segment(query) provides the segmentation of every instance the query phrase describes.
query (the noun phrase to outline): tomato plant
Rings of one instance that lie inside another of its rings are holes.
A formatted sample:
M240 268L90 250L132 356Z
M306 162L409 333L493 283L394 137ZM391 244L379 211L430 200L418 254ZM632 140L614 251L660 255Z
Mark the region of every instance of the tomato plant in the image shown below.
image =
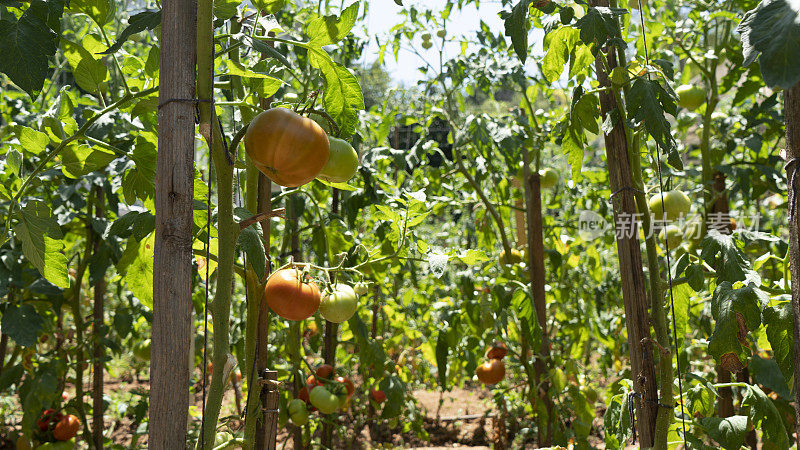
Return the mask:
M31 1L0 4L0 448L130 448L164 442L168 448L255 448L276 435L286 448L417 447L424 444L495 447L791 448L797 439L800 359L792 345L800 336L800 243L796 204L800 109L796 1L573 1L309 2L139 2L132 6L113 0Z

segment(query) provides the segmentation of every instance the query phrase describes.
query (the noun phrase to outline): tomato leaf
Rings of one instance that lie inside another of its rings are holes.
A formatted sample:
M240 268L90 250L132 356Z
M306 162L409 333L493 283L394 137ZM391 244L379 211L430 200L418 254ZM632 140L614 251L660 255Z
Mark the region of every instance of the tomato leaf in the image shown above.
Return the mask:
M29 304L24 304L20 306L15 305L8 308L3 315L0 324L4 334L6 334L18 344L25 347L31 347L35 345L39 334L44 326L44 321L33 306Z
M63 11L63 1L44 2L39 0L34 0L17 21L5 19L0 20L0 72L5 73L14 83L25 91L32 97L36 97L43 87L44 81L48 74L48 59L56 54L58 36L51 26L58 27L58 23Z
M706 430L711 438L713 439L725 449L739 449L743 444L745 435L747 431L748 417L738 415L724 418L712 417L708 417L700 419L700 423Z
M36 200L28 202L20 211L20 221L14 228L15 234L21 242L24 255L39 272L49 281L60 288L69 288L69 281L67 267L67 257L63 254L64 244L61 240L63 236L56 220L51 214L50 207L43 202Z
M753 283L735 290L730 282L722 281L714 292L711 305L711 311L716 323L708 345L709 352L724 368L733 372L738 372L745 367L751 352L747 338L748 332L757 330L761 323L761 309L768 301L768 296Z
M21 146L23 150L34 154L38 154L45 150L50 141L50 140L46 134L24 126L20 126L16 133Z
M325 85L325 90L323 98L323 104L327 112L332 116L339 126L340 130L340 137L345 138L350 137L355 131L358 121L358 111L363 110L365 105L362 92L358 80L349 69L331 60L330 56L323 50L309 47L310 61L313 66L319 69L322 73Z
M85 48L86 44L85 38L82 46L65 39L61 39L63 53L72 68L76 83L84 90L94 93L98 92L103 82L108 78L108 70L101 62L94 58L92 54Z
M774 358L784 377L788 380L795 376L793 368L792 311L790 301L785 301L775 305L769 306L764 309L762 313L762 320L766 327L766 334L773 353Z
M138 242L135 238L129 239L126 248L121 257L117 265L117 269L128 287L137 299L145 306L149 309L152 309L153 303L153 264L155 241L155 235L153 234Z
M607 448L614 449L624 448L626 443L632 436L630 424L630 408L628 392L623 390L623 393L612 397L607 407L604 417L604 422L606 427L605 438L605 443Z
M342 11L341 16L329 15L321 17L317 17L308 22L305 27L305 34L309 37L308 45L317 48L337 43L349 34L357 19L360 3L354 2Z
M746 387L743 394L743 398L741 403L742 407L750 407L749 412L750 419L754 427L762 432L763 447L765 450L780 449L788 449L790 446L789 438L785 429L782 417L770 398L758 387L758 386L752 385Z
M753 355L750 359L750 371L756 383L769 389L785 399L789 400L793 400L791 391L788 385L787 380L784 376L775 359L771 358L767 359L761 357L757 355Z
M117 36L117 40L114 44L101 54L111 54L120 50L123 44L129 37L147 29L148 30L152 30L161 24L161 10L156 11L145 11L131 16L128 20L128 26Z
M645 129L662 149L670 151L676 148L676 143L671 133L671 125L665 116L665 112L677 116L677 106L672 95L666 91L658 81L651 81L641 77L637 77L630 88L629 93L627 107L629 117L634 120L643 124ZM677 164L674 158L670 161Z
M113 19L116 12L116 3L111 0L70 0L69 5L69 10L74 13L83 13L90 17L97 25L102 26L108 23Z
M565 65L573 51L579 42L580 31L576 28L564 26L545 36L544 47L548 50L542 60L542 73L546 80L551 83L558 79L561 75Z
M512 9L510 13L506 12L502 13L505 28L504 35L511 38L513 48L520 60L524 63L528 55L528 13L529 5L532 0L520 0Z
M753 63L756 59L760 59L760 68L765 83L769 86L778 86L788 90L800 80L800 48L797 44L800 39L800 6L796 1L792 2L785 0L762 0L756 8L747 12L737 28L742 42L742 50L745 60L743 65L747 66Z
M732 236L719 233L717 230L709 230L702 243L701 258L712 267L716 270L717 277L719 281L726 281L733 282L745 280L750 267L748 263L736 246Z
M594 7L589 7L584 16L577 20L575 26L580 29L580 38L586 45L590 45L594 44L599 47L604 47L610 40L618 45L623 44L620 48L624 48L624 43L619 38L619 28L618 17L627 14L629 10L622 8Z
M261 236L255 224L242 230L238 238L238 243L242 248L246 255L248 264L252 267L259 279L263 279L266 271L266 256Z
M151 134L140 133L136 140L136 143L130 157L135 163L134 167L128 170L123 177L122 184L123 192L125 200L128 204L133 204L137 198L143 200L154 198L155 194L156 148L155 136Z
M92 147L86 144L81 144L77 145L69 145L59 154L62 161L62 171L65 176L77 179L94 171L99 170L105 167L116 158L115 154L109 150L98 147Z
M63 86L60 91L56 99L48 110L42 117L42 130L47 132L51 140L58 142L77 131L78 127L77 123L72 116L75 109L76 102L70 91L71 86Z
M442 390L447 390L447 361L449 353L449 348L447 340L447 331L440 331L437 337L436 347L435 351L436 355L437 375L438 382Z

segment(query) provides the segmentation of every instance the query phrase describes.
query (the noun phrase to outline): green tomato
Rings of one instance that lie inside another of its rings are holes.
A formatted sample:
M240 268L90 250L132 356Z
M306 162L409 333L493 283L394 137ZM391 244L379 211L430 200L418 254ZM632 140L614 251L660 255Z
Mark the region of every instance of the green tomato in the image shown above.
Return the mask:
M678 227L674 225L668 225L664 230L663 228L659 234L659 243L663 243L666 234L667 244L670 250L675 249L682 243L683 239L683 231Z
M706 102L706 93L704 89L694 85L680 85L675 91L678 96L678 106L694 111Z
M330 147L330 151L328 160L316 178L333 183L339 183L346 182L356 174L359 164L359 159L358 155L352 146L344 140L333 137L329 137Z
M430 49L433 45L431 41L427 40L426 40L422 42L421 46L426 50Z
M358 282L354 287L354 292L359 296L365 295L368 291L368 287L367 283L362 282Z
M331 292L327 292L321 300L319 307L319 311L323 318L331 322L337 323L341 323L352 317L356 310L358 305L358 298L356 293L352 287L348 285L338 283L331 286Z
M421 36L423 41L430 41L432 36L431 35L430 33L423 33Z
M652 196L648 202L649 208L655 216L656 220L662 220L664 215L666 215L666 219L672 221L676 220L688 214L691 206L691 202L688 196L680 190L673 190L663 193L663 206L662 203L662 194L658 193Z
M308 421L309 415L308 409L305 402L300 399L293 399L289 404L287 409L288 409L289 416L293 423L299 426L305 425Z
M147 362L150 361L151 349L151 341L152 340L148 339L138 343L134 346L133 353L135 358L143 362Z
M542 189L549 189L554 187L558 182L560 178L558 172L550 168L546 168L540 171L540 185Z
M446 30L444 29L439 29L436 34L437 34L437 37L441 38L445 38L446 36Z
M508 265L518 264L518 263L522 262L522 255L520 251L516 249L511 249L510 256L507 256L504 249L500 254L499 259L501 264Z
M309 399L311 404L324 414L330 414L336 411L340 407L338 397L323 386L315 386L309 395Z

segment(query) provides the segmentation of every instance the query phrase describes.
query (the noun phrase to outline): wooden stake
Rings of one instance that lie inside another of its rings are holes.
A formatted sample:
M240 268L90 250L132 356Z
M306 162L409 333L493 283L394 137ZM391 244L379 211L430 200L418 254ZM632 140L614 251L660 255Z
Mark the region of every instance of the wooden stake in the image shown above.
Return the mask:
M105 347L101 342L104 331L104 298L106 291L105 272L94 284L93 333L94 342L93 357L93 401L92 410L93 414L92 437L96 448L103 448L104 414L103 392L104 378L104 365ZM95 190L97 197L95 216L104 217L104 199L102 187L97 186ZM94 241L94 254L98 253L101 242L100 238Z
M800 437L800 374L800 332L800 214L798 214L797 197L795 190L800 188L797 178L798 158L800 158L800 82L784 93L784 104L785 112L787 173L789 204L794 206L794 210L790 211L789 224L789 257L791 281L793 328L793 363L795 375L794 380L796 418L795 422L798 435Z
M151 349L151 382L149 420L150 425L149 448L156 450L186 448L190 379L190 369L187 365L191 325L192 227L193 208L195 105L190 99L195 98L196 62L196 3L192 0L172 0L163 4L160 60L170 62L161 66L159 82L159 133L155 198L156 214L154 259L152 344Z
M256 369L261 380L267 382L266 386L262 388L260 397L261 407L261 419L257 423L255 448L259 450L274 450L276 445L278 414L272 412L278 410L278 388L271 383L268 377L272 376L272 381L277 381L277 372L267 369L269 362L268 344L269 322L269 310L265 300L262 296L259 305L259 314L256 350ZM258 213L271 211L271 196L272 182L263 174L259 174L258 183ZM261 223L265 248L270 249L270 236L271 226L270 219L266 218Z
M523 152L524 158L523 175L525 179L524 187L525 195L527 231L528 261L529 277L537 319L541 332L541 346L539 350L539 354L534 363L534 384L539 387L537 393L539 401L543 402L544 408L537 408L536 411L547 410L546 424L545 430L541 428L542 421L539 417L540 426L538 430L537 444L542 447L550 446L552 431L551 426L552 420L550 416L553 409L553 403L548 393L547 370L547 359L549 359L549 339L547 329L543 235L543 226L540 177L538 172L531 172L529 165L529 154L527 149Z
M653 447L655 427L658 410L658 392L654 361L651 346L644 344L650 337L650 325L641 252L638 236L638 225L635 221L637 209L634 197L633 182L628 154L628 143L624 125L618 118L611 131L604 134L615 224L624 228L616 237L621 278L634 389L639 396L636 403L637 426L641 448ZM599 94L603 120L613 115L619 106L612 90L605 90ZM596 60L596 70L600 86L609 88L611 84L602 58L599 54ZM609 71L617 66L616 52L604 49ZM592 6L608 6L608 0L592 0Z

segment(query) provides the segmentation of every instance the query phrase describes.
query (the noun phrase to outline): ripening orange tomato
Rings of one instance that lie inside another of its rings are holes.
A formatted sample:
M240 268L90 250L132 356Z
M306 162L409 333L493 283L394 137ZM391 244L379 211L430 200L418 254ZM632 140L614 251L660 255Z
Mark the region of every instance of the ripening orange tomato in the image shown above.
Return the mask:
M253 119L249 125L244 138L245 147L248 155L258 169L277 184L287 187L296 187L310 182L318 175L329 159L330 146L327 134L314 120L302 116L286 108L273 108L261 113Z
M278 315L288 320L299 321L306 319L315 313L319 307L321 298L318 286L307 274L297 268L281 269L272 274L265 285L264 295L268 306Z

